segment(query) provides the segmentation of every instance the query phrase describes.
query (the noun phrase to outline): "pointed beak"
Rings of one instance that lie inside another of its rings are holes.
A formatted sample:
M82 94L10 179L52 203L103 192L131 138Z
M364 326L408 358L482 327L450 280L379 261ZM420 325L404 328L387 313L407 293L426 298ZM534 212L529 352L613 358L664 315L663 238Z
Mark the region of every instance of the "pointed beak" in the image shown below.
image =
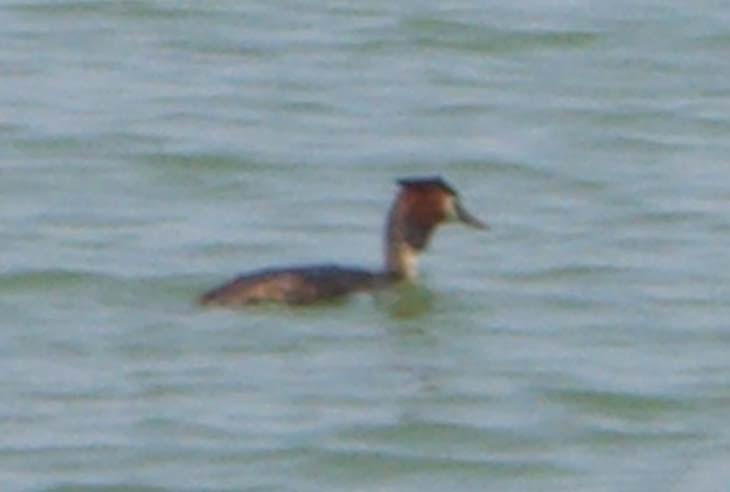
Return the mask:
M458 221L478 229L486 230L490 228L488 225L475 217L464 208L459 201L456 201L455 204L456 217Z

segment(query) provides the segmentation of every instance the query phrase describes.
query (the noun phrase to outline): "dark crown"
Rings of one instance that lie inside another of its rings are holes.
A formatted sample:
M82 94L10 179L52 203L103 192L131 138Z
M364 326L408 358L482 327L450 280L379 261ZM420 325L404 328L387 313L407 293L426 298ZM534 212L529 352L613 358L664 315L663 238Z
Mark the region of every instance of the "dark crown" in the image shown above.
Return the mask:
M438 175L433 177L424 177L402 178L397 180L397 183L404 188L414 188L419 189L436 187L452 195L456 196L457 194L456 190L440 177Z

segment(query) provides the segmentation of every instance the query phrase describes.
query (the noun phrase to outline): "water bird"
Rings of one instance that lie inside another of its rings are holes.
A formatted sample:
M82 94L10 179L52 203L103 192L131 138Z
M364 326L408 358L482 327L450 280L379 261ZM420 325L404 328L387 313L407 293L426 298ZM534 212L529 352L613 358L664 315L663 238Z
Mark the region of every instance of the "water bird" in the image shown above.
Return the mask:
M233 307L266 302L275 302L293 305L305 305L342 298L352 293L377 291L403 281L411 281L417 277L416 259L427 247L436 227L442 223L457 221L478 229L488 229L487 225L468 212L463 206L455 189L440 177L417 177L398 179L399 189L387 216L384 238L384 270L373 271L330 264L268 268L245 273L222 285L207 292L200 297L201 304Z

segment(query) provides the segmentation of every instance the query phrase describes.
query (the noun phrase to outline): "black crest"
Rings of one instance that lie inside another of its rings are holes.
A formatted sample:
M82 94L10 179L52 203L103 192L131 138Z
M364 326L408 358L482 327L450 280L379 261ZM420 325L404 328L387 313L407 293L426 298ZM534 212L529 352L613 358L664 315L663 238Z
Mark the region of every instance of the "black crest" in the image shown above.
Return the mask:
M402 178L397 180L397 183L404 188L422 188L437 187L450 194L456 196L457 194L456 190L442 178L438 176L431 177L420 177Z

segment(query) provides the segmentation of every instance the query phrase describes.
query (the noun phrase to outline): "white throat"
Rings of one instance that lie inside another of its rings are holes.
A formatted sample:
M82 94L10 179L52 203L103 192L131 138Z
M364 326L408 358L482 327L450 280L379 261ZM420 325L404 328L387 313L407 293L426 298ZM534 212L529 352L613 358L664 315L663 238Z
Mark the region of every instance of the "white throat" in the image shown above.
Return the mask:
M412 280L418 276L417 268L418 258L418 253L416 251L406 244L401 244L399 247L399 253L401 268L401 270L404 274L405 279Z

